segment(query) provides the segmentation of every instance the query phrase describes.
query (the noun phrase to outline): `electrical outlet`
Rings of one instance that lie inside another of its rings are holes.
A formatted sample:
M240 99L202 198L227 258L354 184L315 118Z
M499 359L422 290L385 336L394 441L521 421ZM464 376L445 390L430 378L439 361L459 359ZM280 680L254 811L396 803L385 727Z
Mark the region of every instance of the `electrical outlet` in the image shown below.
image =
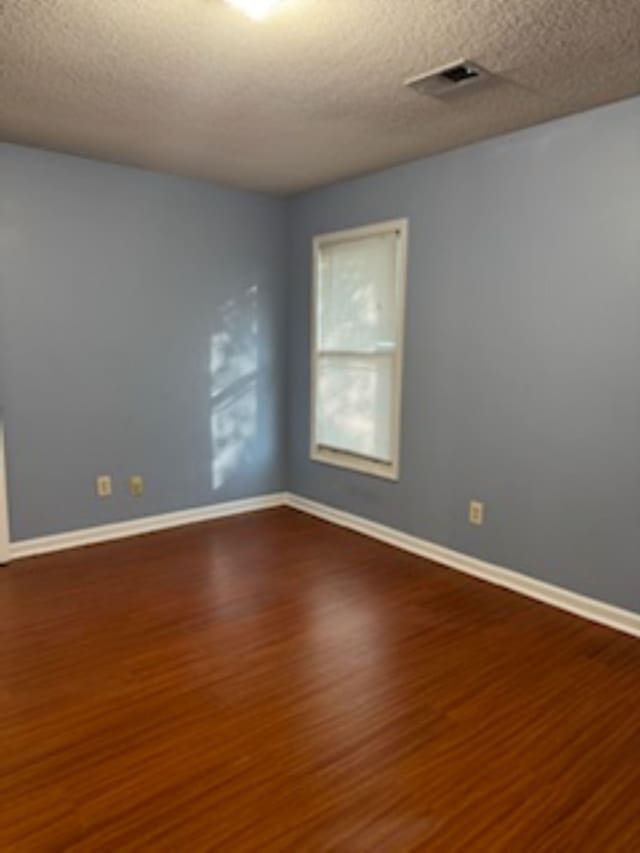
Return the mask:
M484 520L484 504L481 502L476 500L472 500L469 505L469 514L468 519L471 524L479 526L483 524Z
M99 475L96 479L96 492L99 497L106 497L111 496L112 492L112 486L111 477L108 475Z
M132 496L141 496L144 491L144 481L142 476L138 475L134 475L129 478L129 491Z

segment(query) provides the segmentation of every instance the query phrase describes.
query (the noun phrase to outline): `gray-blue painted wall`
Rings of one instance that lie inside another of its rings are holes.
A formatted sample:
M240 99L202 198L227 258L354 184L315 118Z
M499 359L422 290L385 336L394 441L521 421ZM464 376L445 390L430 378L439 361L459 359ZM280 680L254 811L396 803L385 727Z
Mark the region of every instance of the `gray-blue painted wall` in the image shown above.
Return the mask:
M300 196L289 204L288 486L293 491L467 553L631 609L640 610L640 99L636 98ZM309 342L310 240L314 234L407 215L410 221L401 466L398 484L309 461ZM486 523L479 529L467 524L468 502L474 497L486 501Z
M631 609L640 608L640 101L637 98L284 201L133 169L7 145L0 146L0 403L7 422L12 538L17 539L268 492L283 487L438 542ZM399 216L411 219L400 482L396 484L310 462L308 457L310 240L313 234ZM486 501L486 523L481 529L469 526L465 517L471 497ZM101 472L113 474L115 496L104 501L94 497L94 477ZM126 477L143 473L147 489L142 500L126 495Z
M12 538L19 539L273 491L283 488L284 269L285 207L281 200L119 166L3 144L0 148L0 405L6 417ZM95 498L94 479L100 473L111 473L115 492L109 500ZM129 498L126 487L129 474L142 474L147 484L144 498Z

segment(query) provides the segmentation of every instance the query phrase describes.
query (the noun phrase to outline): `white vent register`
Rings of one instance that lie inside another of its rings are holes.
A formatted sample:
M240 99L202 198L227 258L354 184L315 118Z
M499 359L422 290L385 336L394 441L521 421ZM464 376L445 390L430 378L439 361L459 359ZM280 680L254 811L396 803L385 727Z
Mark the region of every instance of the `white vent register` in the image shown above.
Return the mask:
M410 78L405 81L404 85L420 94L438 97L444 97L451 93L489 79L491 75L488 71L477 64L467 60L457 60L457 61Z

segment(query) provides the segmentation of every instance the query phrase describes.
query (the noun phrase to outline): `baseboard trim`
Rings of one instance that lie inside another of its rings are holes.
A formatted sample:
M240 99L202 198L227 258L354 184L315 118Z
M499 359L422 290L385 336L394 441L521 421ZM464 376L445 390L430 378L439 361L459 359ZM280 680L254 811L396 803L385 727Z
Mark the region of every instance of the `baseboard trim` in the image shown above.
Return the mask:
M401 549L545 603L586 619L640 638L640 614L582 595L503 567L495 565L361 517L314 501L292 493L285 493L285 502L288 506L371 537Z
M285 503L285 493L272 493L260 496L236 500L114 523L13 542L9 545L9 557L13 560L79 547L91 545L234 515L281 506Z
M371 537L393 546L521 594L584 618L636 637L640 637L640 614L582 595L503 567L495 565L395 529L292 493L282 492L226 502L40 537L12 542L9 547L9 557L13 560L111 541L196 523L285 505Z

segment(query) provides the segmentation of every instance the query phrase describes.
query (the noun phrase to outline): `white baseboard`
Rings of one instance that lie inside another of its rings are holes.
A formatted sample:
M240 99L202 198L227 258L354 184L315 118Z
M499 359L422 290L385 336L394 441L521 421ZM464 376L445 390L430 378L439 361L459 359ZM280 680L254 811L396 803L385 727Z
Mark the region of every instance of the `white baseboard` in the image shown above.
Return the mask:
M231 501L131 520L87 528L25 540L13 541L9 547L9 555L11 559L17 559L135 536L199 522L280 506L285 503L285 493L272 493L266 495Z
M288 492L285 497L286 505L336 524L353 530L441 564L569 612L573 614L640 638L640 614L611 605L536 579L518 572L495 565L369 520Z
M611 605L536 579L518 572L492 564L350 513L289 493L284 492L237 500L46 536L12 542L9 547L9 558L17 559L125 538L219 518L285 505L353 530L391 545L577 615L636 637L640 637L640 614Z

